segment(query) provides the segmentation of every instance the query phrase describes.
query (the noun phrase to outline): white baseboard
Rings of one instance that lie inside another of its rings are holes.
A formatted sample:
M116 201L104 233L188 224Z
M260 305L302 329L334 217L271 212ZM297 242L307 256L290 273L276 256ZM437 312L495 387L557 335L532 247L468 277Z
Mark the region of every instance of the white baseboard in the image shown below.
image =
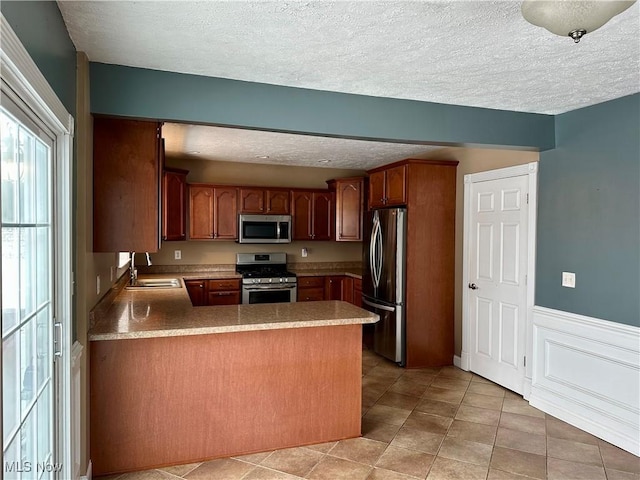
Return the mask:
M454 354L454 365L463 370L468 371L470 370L469 357L467 353L462 351L461 356L455 356Z
M79 480L92 480L92 462L89 460L86 472L84 476L79 477Z
M462 368L461 364L461 360L460 356L454 355L453 360L453 365L458 368Z
M640 455L640 364L640 328L537 306L533 310L533 352L531 393L529 400L531 405L636 455Z

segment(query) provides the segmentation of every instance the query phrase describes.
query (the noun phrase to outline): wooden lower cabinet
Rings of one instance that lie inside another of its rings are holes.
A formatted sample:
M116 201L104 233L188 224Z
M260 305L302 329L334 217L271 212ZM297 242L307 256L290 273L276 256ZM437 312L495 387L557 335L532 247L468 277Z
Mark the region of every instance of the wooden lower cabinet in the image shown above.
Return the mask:
M241 303L240 279L197 279L195 280L186 280L185 284L193 306L237 305Z
M355 306L362 307L362 280L358 278L354 278L353 281L353 297L352 302Z
M310 301L318 301L325 300L325 276L314 276L312 277L298 277L297 286L297 302Z

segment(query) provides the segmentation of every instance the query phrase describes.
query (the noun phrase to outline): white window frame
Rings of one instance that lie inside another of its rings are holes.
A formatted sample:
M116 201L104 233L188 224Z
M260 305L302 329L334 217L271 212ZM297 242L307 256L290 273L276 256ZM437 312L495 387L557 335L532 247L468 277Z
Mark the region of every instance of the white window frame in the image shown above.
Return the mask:
M72 444L71 422L72 400L71 396L72 374L72 299L73 291L71 218L72 190L72 146L74 130L74 119L68 112L22 44L4 16L0 14L0 30L3 34L0 49L0 76L2 83L2 93L18 98L31 109L55 136L56 146L54 170L57 174L53 186L55 192L53 210L53 214L56 225L54 233L56 245L54 256L54 263L56 267L55 281L55 318L62 323L60 385L58 395L57 424L60 428L55 437L58 455L55 461L62 463L62 468L57 477L61 479L71 479L77 476L74 460L76 456L72 454L79 449L80 445ZM77 356L77 349L82 347L78 344L74 349ZM73 405L78 410L81 405Z

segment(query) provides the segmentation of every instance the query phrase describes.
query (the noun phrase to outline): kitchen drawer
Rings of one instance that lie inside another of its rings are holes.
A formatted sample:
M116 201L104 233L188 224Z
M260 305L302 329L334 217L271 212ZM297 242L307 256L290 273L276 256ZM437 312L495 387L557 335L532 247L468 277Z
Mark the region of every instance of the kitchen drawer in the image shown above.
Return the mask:
M209 291L219 291L240 290L240 285L241 279L217 279L213 280L208 280L208 287Z
M236 290L237 291L210 291L208 294L208 306L217 305L236 305L240 303L240 292Z
M325 278L324 276L312 276L310 277L298 277L297 282L298 288L316 287L320 288L324 288Z
M310 301L320 301L324 300L324 286L320 287L314 288L306 288L298 289L297 299L299 302Z

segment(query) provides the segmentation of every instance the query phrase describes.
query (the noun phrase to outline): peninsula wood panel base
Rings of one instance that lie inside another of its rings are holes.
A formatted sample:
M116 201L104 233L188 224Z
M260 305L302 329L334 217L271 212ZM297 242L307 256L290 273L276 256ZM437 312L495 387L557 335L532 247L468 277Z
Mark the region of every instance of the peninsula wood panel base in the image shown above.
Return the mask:
M205 335L91 342L90 356L91 457L94 475L131 471L336 440L361 436L361 325L352 325L243 332Z

